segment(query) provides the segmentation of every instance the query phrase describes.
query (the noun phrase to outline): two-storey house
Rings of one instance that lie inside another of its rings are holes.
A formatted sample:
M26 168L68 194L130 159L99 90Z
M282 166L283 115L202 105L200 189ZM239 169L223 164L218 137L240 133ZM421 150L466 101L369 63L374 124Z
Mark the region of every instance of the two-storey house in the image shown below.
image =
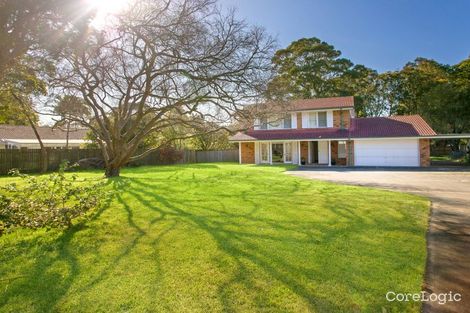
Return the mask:
M335 97L329 98L294 100L288 103L285 114L280 119L277 113L275 117L257 118L252 128L245 132L231 136L230 141L239 143L240 163L266 164L285 163L290 163L302 165L330 165L367 166L430 166L430 139L436 137L434 130L418 115L383 117L357 118L354 109L354 97Z

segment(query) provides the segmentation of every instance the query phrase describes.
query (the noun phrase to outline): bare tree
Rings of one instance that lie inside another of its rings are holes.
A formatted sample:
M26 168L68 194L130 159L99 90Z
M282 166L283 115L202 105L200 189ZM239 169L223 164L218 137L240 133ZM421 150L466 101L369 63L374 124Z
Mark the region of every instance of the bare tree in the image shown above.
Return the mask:
M123 165L146 155L158 146L141 153L137 153L138 144L152 132L159 132L178 124L189 126L202 120L215 122L224 127L236 117L243 118L243 104L255 102L264 91L271 72L270 60L275 42L260 28L247 26L245 22L236 19L234 12L222 13L212 0L171 0L165 1L137 0L131 9L124 14L115 17L115 21L104 30L92 33L80 48L71 48L63 52L55 84L64 94L79 95L92 112L92 119L76 119L92 130L103 153L107 177L118 176Z

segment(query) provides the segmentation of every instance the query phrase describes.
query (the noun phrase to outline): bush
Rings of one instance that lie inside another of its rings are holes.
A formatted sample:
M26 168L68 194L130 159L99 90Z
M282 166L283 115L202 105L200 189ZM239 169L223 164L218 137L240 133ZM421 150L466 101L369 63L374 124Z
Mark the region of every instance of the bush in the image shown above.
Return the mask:
M173 164L183 159L184 153L184 152L175 148L171 146L165 146L158 149L158 162L162 164Z
M77 175L73 174L70 178L65 177L66 164L62 164L58 172L50 174L46 177L40 177L21 174L16 170L12 171L13 176L17 176L21 179L21 183L12 183L0 188L0 234L10 229L17 227L32 228L32 229L44 227L71 227L73 219L81 216L85 216L90 211L98 207L107 196L103 191L104 182L100 183L90 183L81 181L77 181Z

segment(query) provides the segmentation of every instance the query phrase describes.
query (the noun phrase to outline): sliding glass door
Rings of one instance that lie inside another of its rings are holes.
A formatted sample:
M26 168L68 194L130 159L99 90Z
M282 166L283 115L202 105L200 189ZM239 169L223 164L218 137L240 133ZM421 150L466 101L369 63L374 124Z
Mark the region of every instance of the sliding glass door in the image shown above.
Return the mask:
M269 163L269 143L260 143L261 157L261 163Z
M273 143L272 146L272 162L275 163L283 163L284 159L284 151L283 144L281 143Z
M287 163L292 163L292 151L293 146L292 142L288 142L284 143L284 162Z

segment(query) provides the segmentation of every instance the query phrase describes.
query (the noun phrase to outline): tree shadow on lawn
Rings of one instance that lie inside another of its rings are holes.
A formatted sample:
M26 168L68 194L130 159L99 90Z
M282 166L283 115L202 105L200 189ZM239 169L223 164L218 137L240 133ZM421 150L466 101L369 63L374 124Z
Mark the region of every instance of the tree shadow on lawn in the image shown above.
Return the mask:
M53 253L43 254L40 248L32 257L33 261L25 275L14 277L8 282L2 282L3 294L2 299L0 299L0 308L4 306L10 298L16 298L16 302L20 302L27 308L35 307L35 311L42 312L50 311L61 297L66 294L79 272L79 268L76 257L70 250L70 244L76 233L83 229L83 223L67 230L51 243L43 243L39 237L24 243L20 248L26 254L32 249L36 246L47 244L47 252L55 251ZM51 269L56 266L65 266L67 274L64 275ZM25 293L25 290L32 290L33 288L34 292Z
M291 180L288 185L276 186L250 179L250 175L221 172L202 179L188 175L149 178L123 177L109 180L109 184L116 192L115 200L124 210L128 226L133 230L128 241L120 244L120 252L110 257L105 267L93 273L93 277L75 292L91 291L97 284L102 284L142 241L152 239L145 244L153 245L155 253L153 260L156 274L153 282L156 286L161 283L163 273L157 245L163 236L169 236L178 223L191 225L209 235L223 254L224 260L214 257L213 262L230 276L218 285L218 298L225 312L239 311L241 305L259 310L280 311L302 309L323 312L379 311L384 303L383 295L376 299L363 280L390 278L379 276L375 277L363 276L366 271L356 259L361 258L361 250L374 262L373 266L394 269L400 266L415 266L398 260L396 255L382 255L390 245L380 248L381 242L372 242L360 236L379 229L385 233L397 231L416 235L416 223L410 222L412 215L406 215L406 209L400 217L373 215L366 218L357 214L347 198L337 194L330 188L319 188L313 183L293 178L281 178ZM57 238L49 250L58 251L44 256L39 248L27 275L11 283L0 302L0 308L12 297L34 304L36 311L49 311L66 295L77 276L84 274L77 262L78 252L71 242L74 237L84 226L79 226L67 231ZM303 192L312 200L312 191L323 197L315 207L309 207L300 202L297 209L282 210L282 203L287 200L285 194L295 194L301 198ZM241 190L213 191L210 186L230 183L234 177L238 179L246 179L246 187ZM356 247L339 244L352 234L359 234L355 238L360 244ZM62 262L68 268L67 275L61 276L50 269ZM292 292L303 306L291 308L282 297L293 297ZM185 187L177 189L167 182L172 179L181 181ZM87 247L88 252L99 254L99 241L95 247ZM365 300L349 295L348 291L364 294ZM239 293L244 295L251 303L240 303ZM160 228L158 235L148 233L152 227ZM206 201L202 201L200 196L205 193L212 194ZM29 248L43 243L38 242L28 242ZM227 268L227 258L234 264L234 268ZM140 216L142 211L153 212L149 215ZM323 213L329 215L325 222L321 218ZM379 286L388 283L378 280ZM318 206L326 209L316 212ZM408 260L406 252L401 258ZM36 290L27 294L23 290ZM399 309L406 307L397 304ZM375 199L364 199L369 202Z
M264 195L255 189L234 195L234 200L242 199L240 205L251 209L240 212L233 212L220 200L211 201L213 205L185 197L163 196L174 194L169 186L165 187L159 184L153 184L147 180L130 178L134 187L127 191L147 208L166 212L166 218L177 218L189 223L211 235L221 250L236 262L237 268L231 279L219 286L219 296L225 311L236 311L237 307L234 289L241 284L247 293L255 293L258 308L277 307L276 301L268 297L268 292L256 288L257 283L255 276L266 275L280 283L300 297L307 303L310 310L338 312L359 310L370 311L380 310L385 301L383 292L380 298L369 298L361 303L355 302L355 297L333 295L341 299L333 302L327 293L336 292L333 288L325 292L319 291L324 285L335 286L346 293L350 290L357 292L370 293L367 285L359 282L364 279L375 279L371 277L361 277L357 271L366 272L359 261L353 265L350 261L350 254L357 259L362 257L361 251L324 251L325 247L348 248L337 244L346 235L355 234L368 234L380 229L383 233L404 232L414 236L421 236L420 227L406 210L401 210L403 214L399 218L386 215L370 217L366 220L357 214L347 199L341 199L332 193L320 204L337 217L332 220L344 220L337 230L335 221L331 224L319 222L285 219L267 218L258 213L261 207L268 199ZM398 271L407 266L408 258L406 254L400 257L386 251L397 244L390 242L383 247L384 242L373 242L364 237L364 243L358 246L376 267L373 271L380 271L384 267ZM311 264L303 262L309 260L289 251L285 255L275 247L283 247L289 250L289 245L312 249L318 257L311 260ZM282 232L282 236L262 233L265 228ZM296 192L301 188L296 181L292 190ZM387 282L377 281L376 285L382 285ZM283 311L284 307L279 306L275 309ZM273 201L281 200L286 196L281 196ZM335 202L327 201L334 196ZM404 251L395 251L399 255ZM354 240L361 240L359 236ZM252 227L247 229L246 224ZM379 279L388 277L375 277ZM400 309L402 304L397 304Z
M2 281L3 295L0 299L0 309L12 298L19 298L23 305L28 308L35 307L34 311L41 312L47 312L51 311L58 301L66 294L78 275L80 275L80 267L71 243L77 233L88 228L87 224L99 218L104 211L111 205L111 199L107 198L100 206L87 220L81 220L71 227L65 230L51 230L58 236L51 240L44 241L43 234L35 233L33 239L21 240L16 246L21 252L15 251L15 255L23 256L22 254L28 255L34 249L34 253L30 258L33 262L29 265L25 275L13 276ZM52 269L57 266L65 267L67 273L57 272ZM34 292L25 293L25 291L34 290Z

